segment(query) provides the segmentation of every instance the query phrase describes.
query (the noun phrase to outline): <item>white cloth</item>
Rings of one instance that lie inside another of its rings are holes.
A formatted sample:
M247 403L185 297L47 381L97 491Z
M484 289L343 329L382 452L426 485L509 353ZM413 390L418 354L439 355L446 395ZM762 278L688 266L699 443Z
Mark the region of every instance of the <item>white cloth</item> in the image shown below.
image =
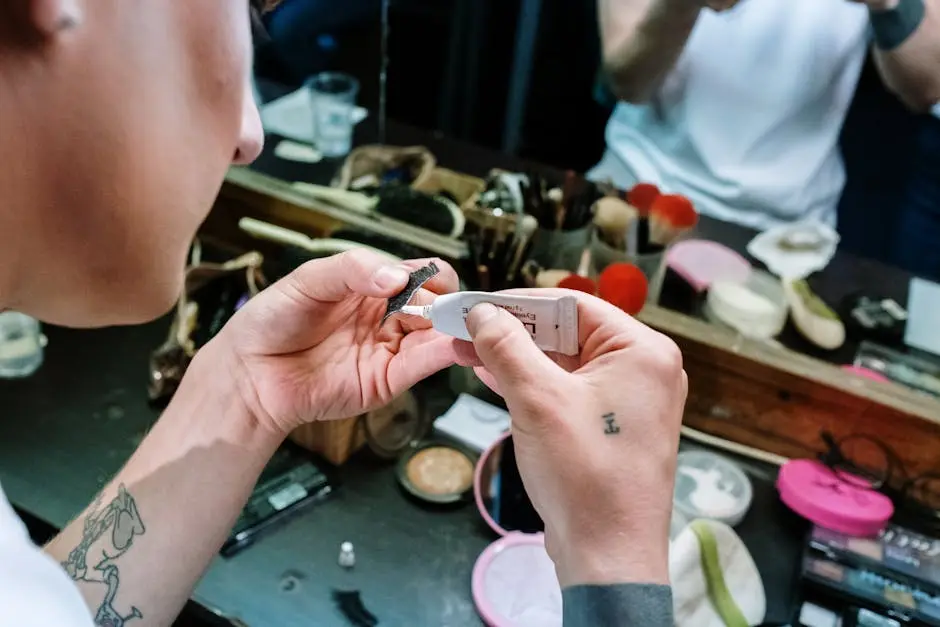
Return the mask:
M657 183L664 191L688 195L701 213L761 229L810 217L834 226L837 203L845 181L844 167L838 149L838 138L848 106L852 100L868 45L868 19L866 6L843 0L744 0L732 10L721 13L703 10L680 58L650 105L618 103L607 125L605 156L589 175L594 180L609 179L624 189L639 181Z
M89 610L78 589L58 563L33 544L22 521L18 518L0 488L0 625L20 627L91 627L92 621Z

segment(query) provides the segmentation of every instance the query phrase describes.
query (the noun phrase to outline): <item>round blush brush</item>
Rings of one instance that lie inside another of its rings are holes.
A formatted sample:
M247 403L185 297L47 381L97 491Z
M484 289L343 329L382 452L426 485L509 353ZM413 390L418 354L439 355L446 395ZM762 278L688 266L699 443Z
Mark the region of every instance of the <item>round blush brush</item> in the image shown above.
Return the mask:
M661 195L652 203L650 222L650 240L654 243L662 245L668 245L681 235L695 226L698 220L698 215L691 201L686 197L679 195Z
M613 197L605 197L598 200L595 205L593 222L605 241L611 246L619 250L625 250L627 233L631 224L638 216L637 209L619 198Z
M649 183L637 183L627 194L627 202L638 209L644 214L649 213L654 201L662 194L657 186Z
M592 295L596 295L597 291L597 286L593 280L587 277L583 277L576 274L570 274L558 283L558 288L568 289L583 292Z
M594 280L588 277L591 263L591 255L590 248L586 248L582 254L577 273L571 274L560 281L558 285L559 288L568 289L584 292L593 295L597 295L597 285Z
M631 315L636 315L641 311L646 301L648 290L648 282L642 271L633 264L620 262L609 265L600 275L598 285L600 297Z

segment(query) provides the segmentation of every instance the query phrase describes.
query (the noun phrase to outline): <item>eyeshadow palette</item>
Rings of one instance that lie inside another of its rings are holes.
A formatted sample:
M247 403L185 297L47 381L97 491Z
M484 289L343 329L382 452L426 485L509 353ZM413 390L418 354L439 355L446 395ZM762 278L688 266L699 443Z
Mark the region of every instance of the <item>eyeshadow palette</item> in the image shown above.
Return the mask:
M817 526L812 530L803 563L803 578L811 587L820 588L837 597L852 604L884 611L906 624L915 625L940 625L940 540L890 524L883 532L872 538L854 537Z
M886 571L899 578L914 580L920 585L934 590L940 595L940 540L891 524L876 537L870 538L855 537L815 526L809 539L811 548L831 556L850 561L878 571Z
M866 568L841 564L823 557L806 554L803 563L803 580L809 584L825 588L831 594L851 604L877 608L902 621L906 625L931 627L940 626L940 597L925 591L919 587L902 583Z

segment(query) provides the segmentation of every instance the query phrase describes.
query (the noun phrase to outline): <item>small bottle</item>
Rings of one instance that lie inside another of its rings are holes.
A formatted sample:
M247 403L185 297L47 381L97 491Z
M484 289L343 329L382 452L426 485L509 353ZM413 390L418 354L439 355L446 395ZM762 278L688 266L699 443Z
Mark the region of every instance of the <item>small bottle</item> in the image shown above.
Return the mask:
M345 541L341 544L338 562L341 567L349 569L353 568L355 564L355 556L353 544L347 541Z

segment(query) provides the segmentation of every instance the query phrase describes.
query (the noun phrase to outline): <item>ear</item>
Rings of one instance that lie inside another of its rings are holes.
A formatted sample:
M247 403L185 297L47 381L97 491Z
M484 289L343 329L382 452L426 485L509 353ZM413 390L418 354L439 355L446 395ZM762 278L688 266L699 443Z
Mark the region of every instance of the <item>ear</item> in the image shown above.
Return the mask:
M38 35L47 38L55 37L61 32L71 30L79 26L82 22L84 13L83 9L84 0L27 0L28 10L28 19Z

